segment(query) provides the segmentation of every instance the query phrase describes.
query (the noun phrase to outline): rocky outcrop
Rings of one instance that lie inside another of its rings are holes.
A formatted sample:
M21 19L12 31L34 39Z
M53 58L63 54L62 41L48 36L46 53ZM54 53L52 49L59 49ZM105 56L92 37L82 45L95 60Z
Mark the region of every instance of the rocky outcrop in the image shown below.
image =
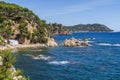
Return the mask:
M70 47L81 46L89 46L88 39L84 39L84 41L81 41L81 39L70 38L72 39L66 39L62 44L62 46Z
M49 38L47 44L48 47L54 47L58 46L58 44L53 38Z

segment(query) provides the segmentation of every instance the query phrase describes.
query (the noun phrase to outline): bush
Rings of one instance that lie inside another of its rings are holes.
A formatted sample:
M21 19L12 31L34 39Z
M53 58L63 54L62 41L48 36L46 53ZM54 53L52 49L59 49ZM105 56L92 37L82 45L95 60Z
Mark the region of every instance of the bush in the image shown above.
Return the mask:
M22 71L20 69L16 70L13 65L15 61L15 57L14 59L11 54L11 50L3 50L5 51L0 51L0 80L29 80L29 79L22 76Z

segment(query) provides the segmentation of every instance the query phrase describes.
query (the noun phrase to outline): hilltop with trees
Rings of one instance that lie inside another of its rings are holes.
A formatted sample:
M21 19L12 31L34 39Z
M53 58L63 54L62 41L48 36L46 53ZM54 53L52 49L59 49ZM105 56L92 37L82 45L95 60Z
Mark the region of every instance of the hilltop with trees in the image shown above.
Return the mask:
M20 44L38 43L46 43L50 35L49 35L48 31L48 27L49 27L46 23L46 21L42 20L30 10L26 8L20 7L19 5L7 3L2 1L0 1L0 36L7 40L9 39L13 39L18 40Z
M110 32L114 30L112 30L106 26L102 24L78 24L80 25L69 26L65 26L66 28L73 32L85 31L92 32Z

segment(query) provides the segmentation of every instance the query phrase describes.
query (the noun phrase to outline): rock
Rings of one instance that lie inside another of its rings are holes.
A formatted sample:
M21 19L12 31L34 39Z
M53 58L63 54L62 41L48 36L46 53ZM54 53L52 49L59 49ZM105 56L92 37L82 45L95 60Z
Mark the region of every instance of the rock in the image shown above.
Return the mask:
M67 39L61 44L64 46L69 47L82 46L89 46L88 39L83 40L85 41L81 41L81 39L70 38L72 39Z
M49 38L47 44L48 47L54 47L58 46L58 44L53 38Z
M72 47L76 46L76 40L73 38L69 39L66 39L62 44L63 46Z
M89 46L88 39L85 39L84 41L84 45L87 46Z

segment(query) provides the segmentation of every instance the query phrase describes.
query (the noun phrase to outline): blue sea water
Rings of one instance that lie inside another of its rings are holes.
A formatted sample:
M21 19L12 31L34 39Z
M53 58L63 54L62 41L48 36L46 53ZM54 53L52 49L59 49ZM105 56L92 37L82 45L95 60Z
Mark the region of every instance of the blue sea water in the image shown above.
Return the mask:
M61 44L61 42L68 38L72 38L73 37L78 39L81 38L81 39L88 38L92 38L89 43L91 44L90 46L86 47L66 47L60 46L52 48L44 49L25 49L27 50L16 52L18 53L13 55L15 55L17 60L15 66L16 68L20 68L24 70L24 75L26 76L30 76L30 79L33 80L120 80L120 32L112 32L96 33L88 32L84 33L82 32L80 33L74 33L70 35L64 35L54 36L55 40L60 44Z

